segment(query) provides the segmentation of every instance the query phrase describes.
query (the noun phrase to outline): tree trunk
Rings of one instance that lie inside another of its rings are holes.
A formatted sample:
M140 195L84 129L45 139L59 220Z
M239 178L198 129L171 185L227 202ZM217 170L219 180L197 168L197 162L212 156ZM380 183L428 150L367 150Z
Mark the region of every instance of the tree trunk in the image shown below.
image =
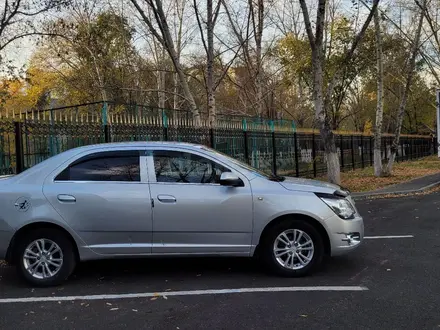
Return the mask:
M146 2L153 12L160 34L159 33L154 26L152 22L147 16L139 4L137 0L130 0L135 7L148 27L150 31L166 50L171 58L172 62L178 76L181 87L186 100L189 104L193 116L194 124L198 126L201 123L199 110L189 86L186 76L182 66L171 35L170 30L163 7L162 0L148 1Z
M252 12L253 28L255 35L255 44L256 50L255 57L256 55L255 66L255 77L257 105L257 111L259 116L262 116L264 109L263 95L263 91L262 66L262 40L264 20L264 0L257 0L257 22L255 22L255 9L252 0L249 0L250 9Z
M157 80L158 90L158 106L161 110L165 108L166 96L166 73L163 69L165 68L165 51L162 46L162 48L160 51L160 56Z
M158 88L158 106L160 109L164 109L166 100L165 91L166 86L165 83L165 72L163 71L159 71L158 74L157 82Z
M376 119L374 133L374 175L378 177L383 175L383 169L381 153L381 139L382 135L383 113L383 103L384 99L383 94L383 62L382 41L379 12L377 7L374 14L375 36L376 40L377 84L377 98Z
M177 60L180 66L180 62L182 46L183 23L185 8L186 0L183 0L180 4L177 0L176 7L177 14L178 18L178 25L176 45L176 50ZM179 98L178 93L179 95L179 77L176 72L173 76L174 95L173 96L173 108L178 110L179 106Z
M315 117L319 126L321 138L324 144L324 149L327 161L327 173L328 181L336 184L340 184L340 164L335 142L335 138L327 119L324 99L323 86L323 70L322 66L323 52L322 47L317 47L312 53L313 81L313 98L315 110Z
M207 0L207 21L206 25L207 33L207 64L206 69L207 73L207 82L206 80L208 111L209 119L209 123L212 128L215 124L216 120L216 109L214 79L214 29L213 8L213 4L212 0Z
M184 96L189 104L193 117L194 122L197 126L201 124L200 114L196 103L192 93L189 86L186 76L182 67L180 61L174 48L172 39L167 25L166 27L166 32L164 36L167 45L170 45L166 49L170 56L176 71L177 72Z
M399 146L400 137L402 125L404 115L408 96L414 75L415 71L416 58L419 50L420 44L420 39L423 22L424 18L424 14L426 7L426 0L423 0L422 6L415 36L414 41L412 46L411 57L409 63L405 87L403 93L399 108L397 119L397 122L395 130L395 134L391 148L391 153L388 161L388 165L386 170L386 174L390 175L392 172L394 162L398 146Z

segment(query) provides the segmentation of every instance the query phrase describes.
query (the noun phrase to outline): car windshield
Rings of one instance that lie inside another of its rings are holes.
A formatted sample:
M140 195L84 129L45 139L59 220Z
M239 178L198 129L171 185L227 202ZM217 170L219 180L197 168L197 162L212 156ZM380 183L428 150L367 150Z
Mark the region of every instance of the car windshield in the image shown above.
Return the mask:
M285 179L284 177L273 175L275 174L269 174L253 167L243 162L223 153L213 149L207 147L203 147L202 149L209 152L222 157L227 158L230 162L239 167L248 171L249 171L258 176L263 177L269 180L276 181L284 181Z

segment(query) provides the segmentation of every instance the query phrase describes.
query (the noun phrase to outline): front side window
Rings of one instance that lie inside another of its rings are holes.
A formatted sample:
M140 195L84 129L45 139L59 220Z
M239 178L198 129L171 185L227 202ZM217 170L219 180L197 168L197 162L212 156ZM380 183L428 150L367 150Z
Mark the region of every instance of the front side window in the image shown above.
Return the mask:
M224 172L231 172L227 168L201 156L185 152L171 151L154 151L153 154L154 164L154 168L157 182L168 183L185 183L208 184L219 184L221 174Z
M140 159L138 151L112 151L110 152L101 152L85 156L73 163L56 177L55 181L102 181L135 182L140 182Z

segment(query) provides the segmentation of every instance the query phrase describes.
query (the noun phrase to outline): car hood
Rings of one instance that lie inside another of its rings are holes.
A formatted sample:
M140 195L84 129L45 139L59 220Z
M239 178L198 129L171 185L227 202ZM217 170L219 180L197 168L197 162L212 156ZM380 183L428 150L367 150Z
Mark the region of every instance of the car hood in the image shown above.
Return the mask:
M319 193L327 193L332 194L336 191L341 189L341 187L337 185L321 181L308 179L296 178L286 177L286 179L279 183L286 189L292 191L305 191Z
M0 176L0 182L3 182L1 181L5 182L8 180L6 179L10 179L14 176L12 175L3 175L5 176Z

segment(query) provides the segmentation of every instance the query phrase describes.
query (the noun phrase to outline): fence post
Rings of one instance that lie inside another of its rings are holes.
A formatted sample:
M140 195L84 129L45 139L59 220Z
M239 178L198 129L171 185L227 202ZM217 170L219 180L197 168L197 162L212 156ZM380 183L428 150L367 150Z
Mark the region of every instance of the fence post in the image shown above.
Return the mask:
M317 170L315 156L316 158L315 141L315 134L313 131L312 136L312 154L313 170L313 174L315 178L317 175Z
M360 137L361 145L361 160L362 168L366 167L365 166L364 161L364 146L363 133Z
M370 136L370 144L369 148L370 158L370 166L373 166L374 164L373 150L374 142L374 137L372 136Z
M23 150L22 129L22 123L20 122L14 122L15 143L16 164L16 172L17 174L23 172L24 168L24 159Z
M299 177L299 165L298 148L297 134L298 133L294 132L294 145L295 159L295 163L296 177Z
M211 148L215 148L214 132L214 130L211 126L210 131L210 144Z
M274 123L275 122L271 121L271 129L272 147L272 160L273 174L275 175L277 174L276 153L276 138L274 128Z
M249 154L248 137L247 124L246 119L243 119L243 129L244 147L244 154L246 163L250 164L249 158Z
M106 124L104 126L104 135L105 143L107 143L111 142L111 134L110 125Z
M344 155L343 142L343 138L342 133L340 136L339 134L340 140L340 145L341 161L341 168L343 171L344 167Z
M168 141L168 119L164 111L165 110L162 110L162 114L163 130L163 137L164 141Z
M351 135L351 151L352 167L353 171L355 169L355 165L354 148L354 137L355 136Z

